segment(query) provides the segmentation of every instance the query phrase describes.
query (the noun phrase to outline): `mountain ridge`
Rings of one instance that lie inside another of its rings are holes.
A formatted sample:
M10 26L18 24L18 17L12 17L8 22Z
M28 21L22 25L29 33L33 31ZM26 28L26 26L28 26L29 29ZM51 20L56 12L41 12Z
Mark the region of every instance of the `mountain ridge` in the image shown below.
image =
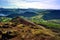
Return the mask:
M13 19L9 22L7 23L0 23L0 27L1 31L0 32L2 32L3 39L1 40L23 40L21 39L26 40L33 40L31 39L35 40L51 40L49 39L53 40L57 39L55 37L55 33L50 30L48 30L43 27L30 22L26 20L19 17L17 17ZM2 26L3 29L1 29ZM22 20L22 21L21 22L21 20ZM24 24L24 22L25 22L25 23ZM27 24L26 25L26 23L27 23ZM29 25L28 26L28 24L29 24ZM6 34L7 34L7 35L6 36ZM39 36L38 37L38 35L39 35ZM35 39L35 38L36 38L37 39Z

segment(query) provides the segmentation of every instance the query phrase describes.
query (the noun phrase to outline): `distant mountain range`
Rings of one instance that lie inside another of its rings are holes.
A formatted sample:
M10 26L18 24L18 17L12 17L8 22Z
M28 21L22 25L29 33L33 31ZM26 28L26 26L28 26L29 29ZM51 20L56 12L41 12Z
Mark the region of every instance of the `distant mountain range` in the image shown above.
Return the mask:
M6 9L0 8L0 16L4 16L13 18L14 17L19 16L28 17L29 18L34 16L43 15L42 18L46 20L56 19L60 19L60 10L52 10L40 9Z

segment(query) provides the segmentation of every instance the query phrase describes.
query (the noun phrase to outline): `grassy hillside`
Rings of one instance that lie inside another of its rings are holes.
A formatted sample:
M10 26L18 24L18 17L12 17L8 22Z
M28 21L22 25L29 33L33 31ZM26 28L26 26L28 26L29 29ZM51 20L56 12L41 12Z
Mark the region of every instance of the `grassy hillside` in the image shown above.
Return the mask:
M10 21L6 23L0 22L0 40L60 40L60 37L55 33L50 30L45 28L42 26L40 26L34 23L27 20L23 19L19 17L15 17L17 18L14 18Z

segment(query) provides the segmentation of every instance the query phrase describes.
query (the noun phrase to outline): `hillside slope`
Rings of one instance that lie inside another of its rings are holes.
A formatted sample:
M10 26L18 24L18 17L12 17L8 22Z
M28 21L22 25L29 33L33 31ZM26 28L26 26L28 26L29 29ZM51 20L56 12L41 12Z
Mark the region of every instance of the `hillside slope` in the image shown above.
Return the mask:
M0 24L0 40L60 40L58 35L55 34L57 33L55 33L50 30L43 27L44 26L38 26L40 25L34 24L34 23L27 20L23 19L19 17L15 17L17 18L13 18L10 22L3 23L2 21Z

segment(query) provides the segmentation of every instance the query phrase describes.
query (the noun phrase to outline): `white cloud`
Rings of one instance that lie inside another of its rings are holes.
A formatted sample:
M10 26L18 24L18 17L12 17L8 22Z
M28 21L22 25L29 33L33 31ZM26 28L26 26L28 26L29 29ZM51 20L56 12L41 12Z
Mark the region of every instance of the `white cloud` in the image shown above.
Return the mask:
M24 8L32 8L45 9L59 9L60 6L58 5L56 5L56 0L8 0L8 1L12 6L11 7Z

